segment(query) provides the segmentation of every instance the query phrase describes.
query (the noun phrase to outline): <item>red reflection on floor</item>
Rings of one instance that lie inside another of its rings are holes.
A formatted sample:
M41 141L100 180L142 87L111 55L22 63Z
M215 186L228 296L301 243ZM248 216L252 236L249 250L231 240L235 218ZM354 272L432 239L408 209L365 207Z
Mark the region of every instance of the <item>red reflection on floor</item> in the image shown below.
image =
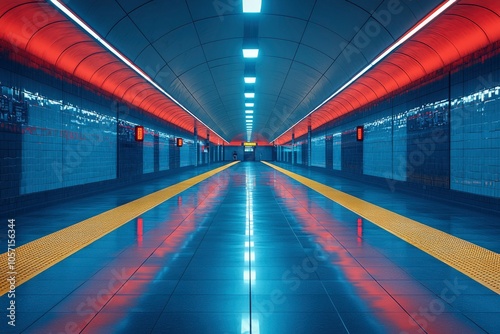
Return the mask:
M143 240L143 218L137 218L137 242L138 246L142 246Z
M360 244L362 243L363 231L363 222L362 218L358 218L357 223L357 240L358 244Z
M150 288L158 281L163 281L159 278L165 266L155 266L147 267L142 265L125 275L118 272L110 279L108 274L107 280L93 277L83 284L88 285L86 294L71 294L61 302L76 306L67 308L70 313L54 313L54 319L50 322L41 326L40 333L60 332L62 330L67 333L77 333L89 328L122 328L120 323L126 326L127 316L134 307L140 306L142 301L155 294L148 293ZM178 222L174 218L175 229L169 234L164 225L171 225L172 219L159 224L156 228L144 233L144 218L138 218L136 222L136 231L137 243L142 245L142 241L150 242L159 236L167 234L163 242L151 252L147 254L147 258L164 258L179 252L190 234L196 231L199 221L191 214L195 209L200 212L210 211L212 202L204 200L219 196L222 191L227 188L229 181L225 178L213 178L199 185L199 189L193 195L195 206L189 208L177 207L174 217L181 212L187 212L186 216ZM132 245L119 255L141 254L138 246ZM115 312L101 312L110 302ZM138 274L139 278L135 280L130 280L131 274ZM107 288L113 280L113 290ZM120 297L115 300L116 296Z
M292 191L296 201L283 201L284 205L294 214L304 231L315 237L315 241L326 252L330 254L330 264L342 274L346 281L350 282L353 291L352 298L353 303L359 305L360 309L367 311L376 316L381 324L387 324L387 328L397 328L404 332L423 332L422 328L427 332L440 332L444 328L460 328L463 333L468 332L470 325L460 319L456 313L450 312L453 308L448 305L441 305L442 300L422 285L398 266L370 267L364 267L356 258L356 254L369 257L372 248L365 238L363 242L363 218L358 218L356 228L356 247L352 247L348 239L345 245L335 237L336 231L343 237L355 234L345 233L346 229L350 229L348 224L336 220L334 216L325 212L307 197L307 189L301 189L284 177L278 176L275 189L277 194L289 199ZM383 270L393 270L399 273L398 281L412 282L411 291L405 291L394 294L386 289L373 275ZM438 315L429 313L429 308L436 305L442 307L439 313L439 321L434 321ZM400 316L406 312L409 316ZM428 321L432 317L433 321Z

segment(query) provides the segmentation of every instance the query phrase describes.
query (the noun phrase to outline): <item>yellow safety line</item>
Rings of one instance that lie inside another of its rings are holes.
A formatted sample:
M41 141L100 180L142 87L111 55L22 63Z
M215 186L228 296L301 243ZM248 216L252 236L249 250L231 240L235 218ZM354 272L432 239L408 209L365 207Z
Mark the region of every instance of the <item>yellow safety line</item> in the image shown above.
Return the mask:
M0 296L10 291L9 277L15 276L15 286L17 287L47 269L88 245L130 221L198 183L232 166L238 162L233 162L178 183L97 215L21 246L15 248L15 262L14 275L9 274L10 270L8 266L8 252L0 255L0 265L3 269L0 275Z
M314 190L351 211L416 247L454 268L497 293L500 293L500 254L474 244L411 219L325 185L266 162L262 162Z

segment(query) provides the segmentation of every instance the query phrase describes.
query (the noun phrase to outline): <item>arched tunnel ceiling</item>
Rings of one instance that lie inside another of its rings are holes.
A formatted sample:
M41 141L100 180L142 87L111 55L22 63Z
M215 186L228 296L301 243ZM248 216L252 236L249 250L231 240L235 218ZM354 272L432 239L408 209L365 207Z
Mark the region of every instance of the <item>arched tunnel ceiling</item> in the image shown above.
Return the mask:
M277 137L315 108L442 2L438 0L415 1L409 0L264 0L260 14L242 14L241 1L217 0L88 0L84 1L68 1L66 5L108 42L134 63L160 86L198 118L228 141L254 140L267 142ZM121 66L87 35L75 32L74 24L48 10L46 1L7 0L0 5L0 38L13 42L12 29L34 31L17 45L63 69L161 117L190 129L194 121L181 109L140 78ZM459 1L422 32L411 39L347 90L323 106L314 115L314 127L350 111L442 66L499 39L499 0ZM256 61L255 110L252 137L247 139L245 127L244 96L245 85L243 81L245 66L241 51L248 25L254 27L260 53ZM28 29L14 20L20 17L35 18L36 29ZM302 122L296 125L295 134L305 133L307 126ZM24 32L20 31L15 37L22 40ZM291 137L287 134L279 141L287 141Z

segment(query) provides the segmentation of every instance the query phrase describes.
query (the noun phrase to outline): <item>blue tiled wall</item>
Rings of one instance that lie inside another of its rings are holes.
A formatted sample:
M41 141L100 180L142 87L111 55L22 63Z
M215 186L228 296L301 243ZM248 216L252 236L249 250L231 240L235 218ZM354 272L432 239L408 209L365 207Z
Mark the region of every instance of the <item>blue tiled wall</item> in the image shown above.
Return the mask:
M363 166L363 174L370 175L381 177L387 177L392 178L393 153L392 144L392 108L384 109L385 106L380 106L381 111L376 114L370 115L363 120L364 130L363 153L364 151Z
M335 132L337 133L333 133L332 137L333 143L333 159L332 168L335 170L341 170L342 162L342 143L341 139L342 137L340 132Z
M24 96L27 103L27 122L23 129L22 164L22 177L20 194L26 194L112 179L116 177L116 121L105 112L101 112L98 105L94 110L84 109L77 105L72 105L64 101L57 101L33 92L24 91Z
M392 146L392 168L383 175L385 178L397 181L406 181L407 177L407 118L406 103L394 103L393 111Z
M321 150L325 147L332 151L332 169L342 174L357 173L366 175L366 179L387 186L392 190L401 187L441 197L448 197L472 204L499 207L500 185L500 50L483 50L484 54L473 56L425 79L397 95L331 122L312 132L313 144L312 148L313 166L324 167ZM363 144L356 142L354 129L358 125L363 125L365 133ZM285 147L277 147L284 162ZM307 156L307 144L303 149L303 156ZM331 147L326 144L330 137L332 142ZM304 134L297 142L306 139Z
M161 171L168 170L169 168L169 135L162 132L160 132L159 135L159 170Z
M342 160L341 165L342 171L346 173L357 174L363 174L363 142L356 140L356 127L352 127L347 129L342 132L341 139Z
M301 141L300 143L296 143L294 150L295 150L296 154L296 163L299 164L303 164L303 145Z
M145 134L143 144L143 173L145 174L154 172L154 165L155 157L154 153L155 149L155 141L154 130L147 128L145 128Z
M191 140L187 140L185 137L184 140L183 145L184 146L180 147L180 167L188 166L190 165L194 165L194 162L192 157L194 153L193 150L193 141Z
M182 166L195 166L197 157L196 146L186 138L192 139L192 135L171 124L124 105L99 93L79 82L74 82L62 74L40 70L26 59L15 62L5 54L0 53L0 154L1 166L0 190L1 212L16 212L69 198L83 195L162 175L168 170L181 167L180 149L175 148L174 137L184 137L187 143L183 152ZM134 138L134 125L145 125L146 135L144 142L136 142Z
M326 167L326 138L324 134L320 135L318 135L311 138L311 166L320 167Z
M457 72L452 75L451 98L451 188L460 191L494 197L500 197L500 61L497 57Z

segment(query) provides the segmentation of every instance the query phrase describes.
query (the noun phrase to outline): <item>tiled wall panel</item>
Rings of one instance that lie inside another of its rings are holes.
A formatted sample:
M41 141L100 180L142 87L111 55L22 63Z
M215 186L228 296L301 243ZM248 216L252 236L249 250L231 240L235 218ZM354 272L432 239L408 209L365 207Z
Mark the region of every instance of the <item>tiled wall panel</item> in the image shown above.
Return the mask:
M370 116L363 120L364 131L363 150L364 154L363 161L363 173L367 175L392 178L392 109L385 109L378 113Z
M465 70L454 74L451 90L452 97L451 102L451 188L455 190L493 197L500 197L500 73L498 59L492 59L479 66L474 66L472 70Z
M160 132L159 135L159 170L161 171L168 170L169 168L169 137L167 134Z
M154 168L155 156L154 157L155 149L155 138L153 129L145 128L145 135L143 143L143 173L145 174L155 172Z
M319 135L321 136L316 136L311 139L311 166L320 167L326 167L326 139L325 135Z

